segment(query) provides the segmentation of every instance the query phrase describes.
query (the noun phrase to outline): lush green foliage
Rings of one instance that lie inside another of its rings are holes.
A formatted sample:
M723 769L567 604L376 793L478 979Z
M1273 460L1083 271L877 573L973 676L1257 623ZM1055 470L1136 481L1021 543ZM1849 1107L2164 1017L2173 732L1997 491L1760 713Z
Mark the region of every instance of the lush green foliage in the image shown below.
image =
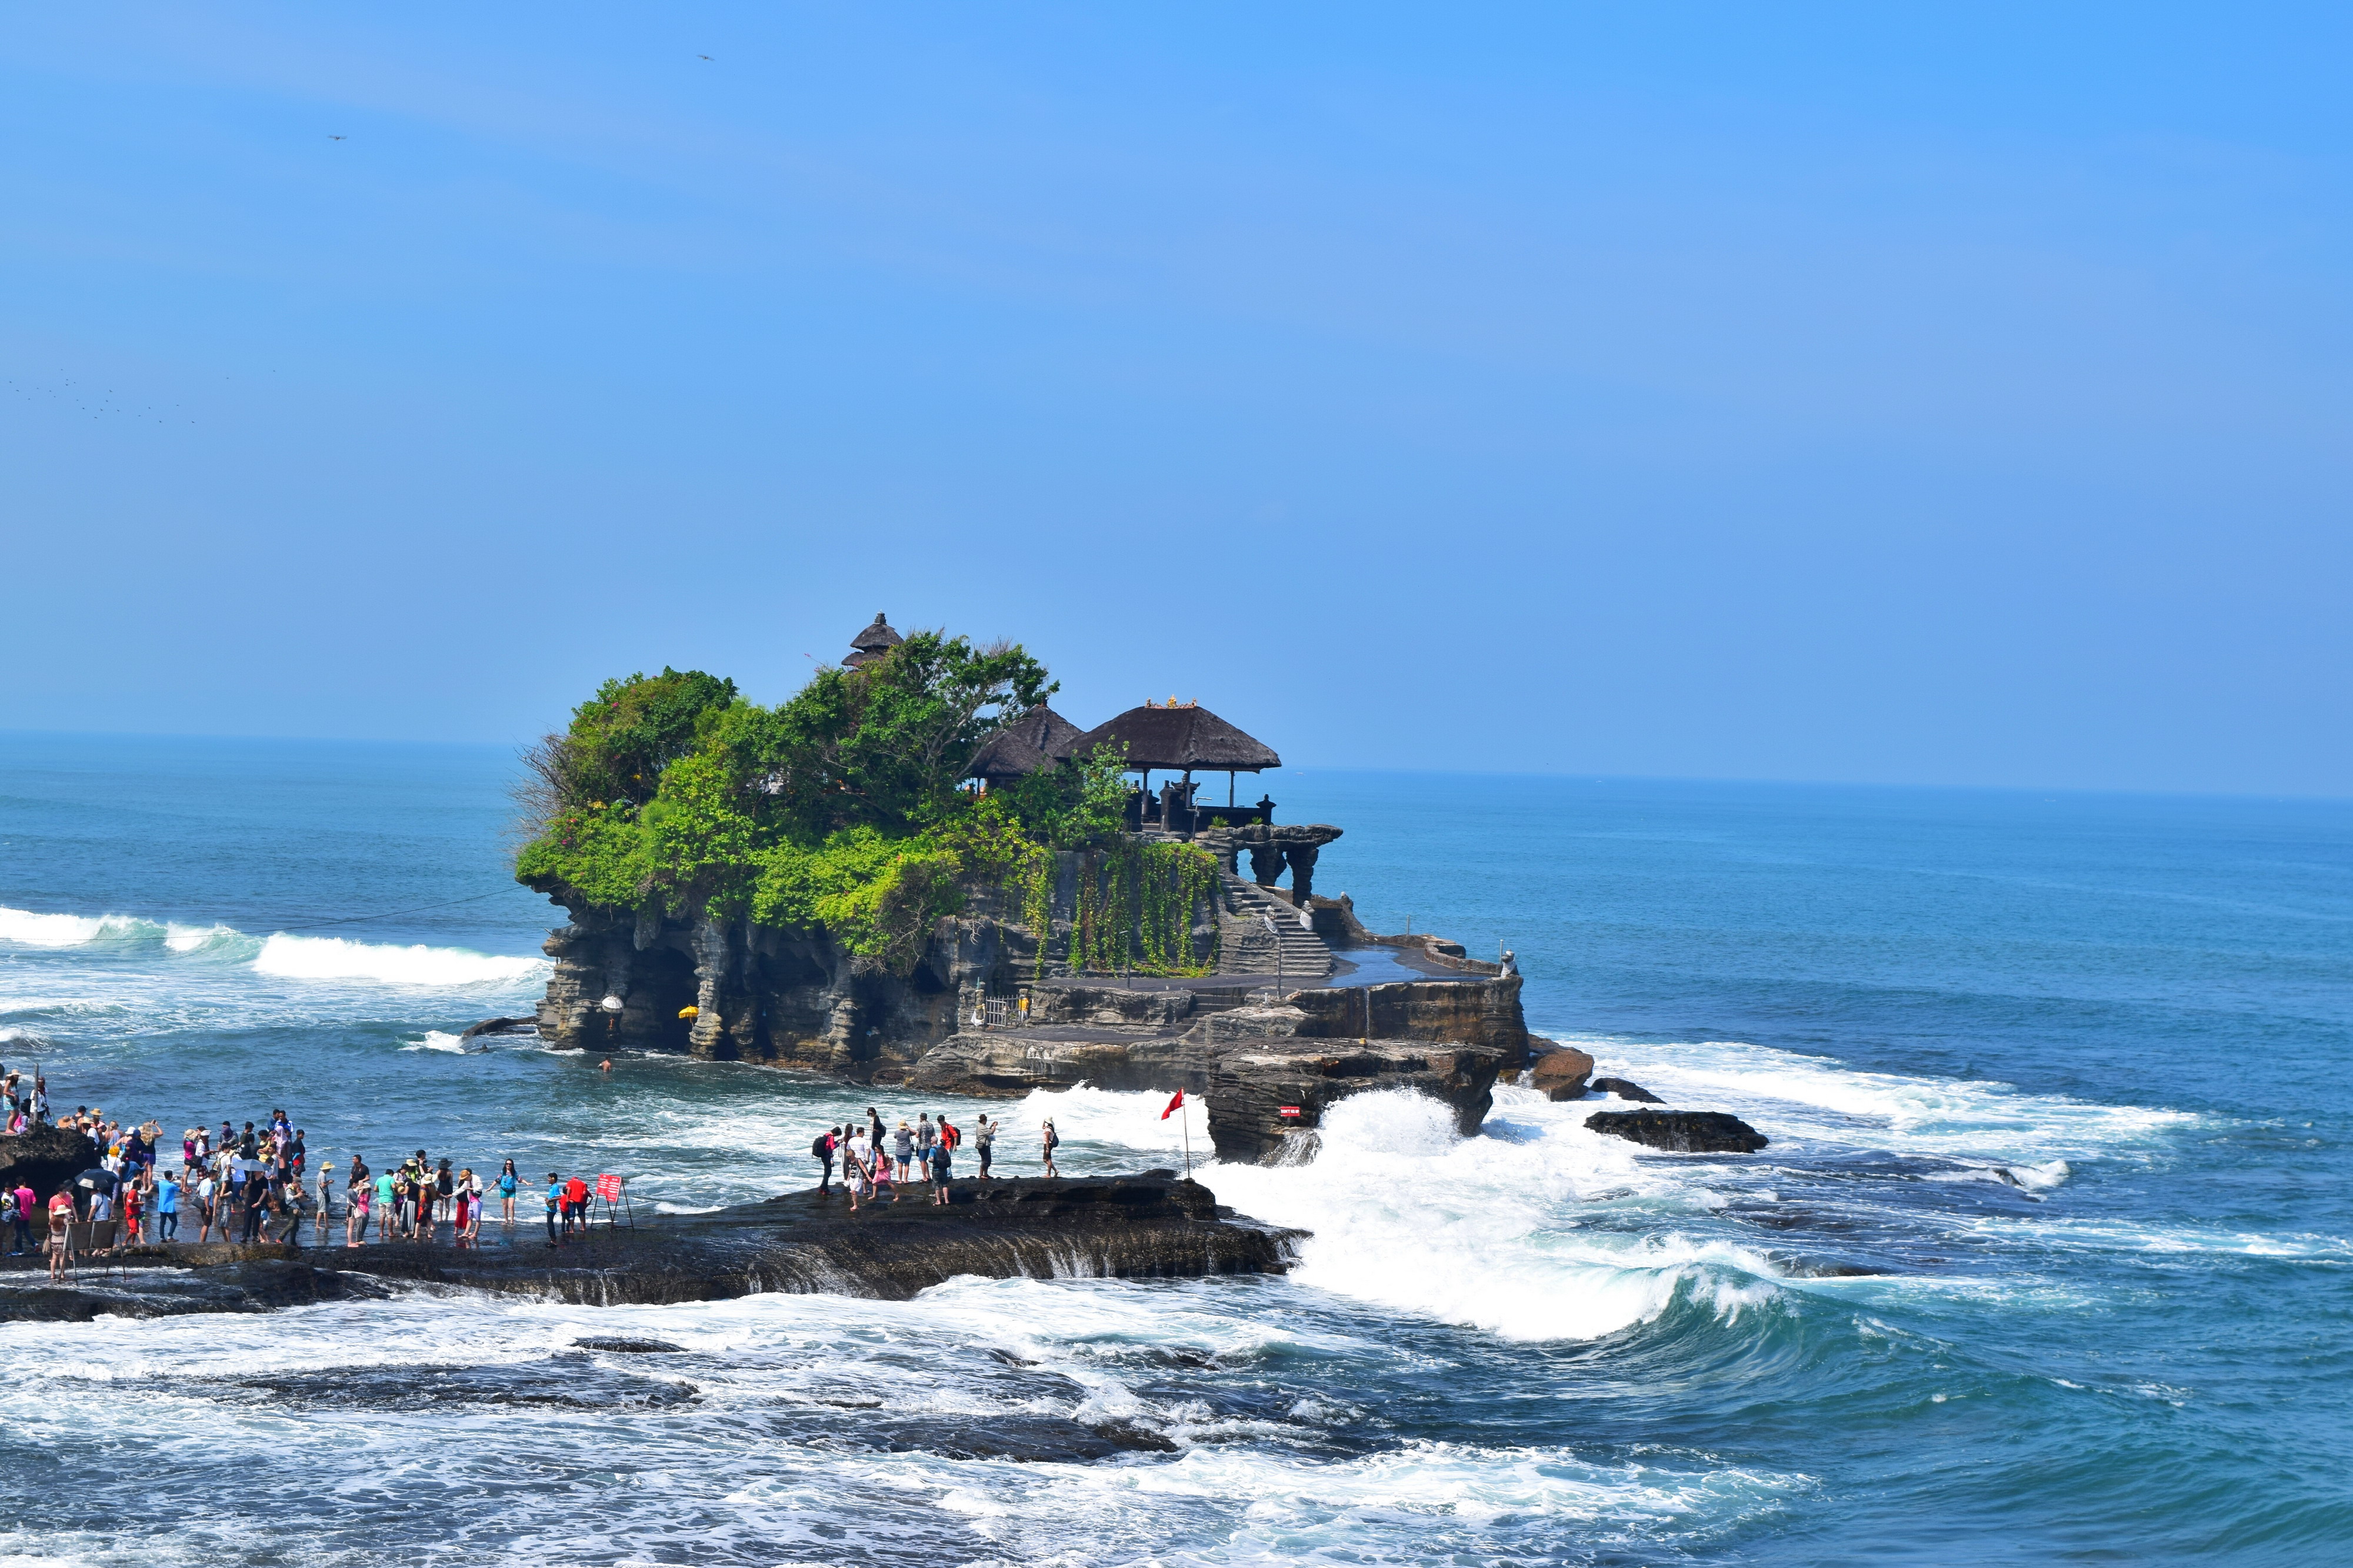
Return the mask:
M1197 955L1192 944L1193 912L1216 884L1217 860L1208 852L1192 845L1123 839L1106 850L1087 856L1079 879L1077 920L1071 944L1072 963L1102 973L1127 972L1160 975L1213 973L1217 957L1214 940L1206 955Z
M864 669L824 669L789 700L771 710L740 700L733 684L695 671L609 682L533 753L532 837L518 857L518 877L535 884L568 883L599 904L732 918L746 913L764 923L825 927L850 948L904 972L938 921L961 910L964 887L976 879L1000 881L1029 895L1059 848L1083 848L1117 838L1126 795L1117 755L1076 761L980 797L958 787L973 752L998 722L1041 702L1054 689L1042 667L1018 647L976 647L962 637L916 633Z

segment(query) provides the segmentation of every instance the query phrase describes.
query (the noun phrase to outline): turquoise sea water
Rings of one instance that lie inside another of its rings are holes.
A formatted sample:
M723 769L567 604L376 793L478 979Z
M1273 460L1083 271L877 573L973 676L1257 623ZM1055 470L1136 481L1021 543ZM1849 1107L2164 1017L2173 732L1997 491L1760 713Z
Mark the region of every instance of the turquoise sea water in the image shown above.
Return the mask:
M1775 1141L1743 1160L1655 1155L1583 1131L1588 1110L1505 1090L1481 1137L1461 1140L1421 1101L1379 1095L1341 1108L1314 1166L1208 1172L1226 1202L1317 1233L1289 1279L1153 1286L1092 1280L959 1281L903 1305L806 1297L596 1311L431 1293L277 1314L0 1326L0 1559L77 1563L1633 1563L2337 1562L2353 1553L2353 806L2340 804L1296 772L1268 777L1283 818L1343 825L1317 875L1377 929L1433 930L1522 956L1531 1023L1681 1105L1737 1111ZM527 1046L460 1055L454 1033L535 995L547 906L501 879L504 753L480 749L0 736L0 1060L41 1063L56 1098L185 1124L290 1107L314 1148L627 1172L643 1202L697 1208L805 1184L813 1128L878 1096L753 1068L624 1057L614 1071ZM1153 1098L1079 1090L1012 1108L1018 1127L1054 1113L1084 1168L1160 1163L1174 1135ZM1164 1432L1176 1450L1100 1455L1067 1439L1112 1421ZM596 1331L654 1334L687 1352L637 1359L574 1348Z

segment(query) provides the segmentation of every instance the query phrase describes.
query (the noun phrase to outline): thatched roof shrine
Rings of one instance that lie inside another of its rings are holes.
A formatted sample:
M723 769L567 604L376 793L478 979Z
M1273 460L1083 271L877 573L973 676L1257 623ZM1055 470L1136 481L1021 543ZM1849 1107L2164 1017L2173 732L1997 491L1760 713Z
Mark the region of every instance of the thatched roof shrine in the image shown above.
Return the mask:
M842 660L843 666L853 668L860 668L881 658L888 649L900 644L903 638L888 625L884 613L879 611L874 620L852 639L853 652Z
M1082 733L1075 725L1042 703L1001 726L980 745L965 775L994 782L1048 770L1060 758L1071 754L1069 743Z
M1282 765L1274 751L1198 704L1159 706L1149 703L1124 712L1073 740L1060 755L1084 755L1105 742L1123 747L1129 770L1257 772Z

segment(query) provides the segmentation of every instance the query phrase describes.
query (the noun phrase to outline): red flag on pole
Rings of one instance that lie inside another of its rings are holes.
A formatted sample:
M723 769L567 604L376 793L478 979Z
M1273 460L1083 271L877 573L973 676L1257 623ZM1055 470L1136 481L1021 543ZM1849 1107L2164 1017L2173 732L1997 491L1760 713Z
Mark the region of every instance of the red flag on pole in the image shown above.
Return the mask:
M1166 1120L1179 1110L1185 1103L1184 1092L1181 1089L1176 1091L1161 1114L1160 1120Z

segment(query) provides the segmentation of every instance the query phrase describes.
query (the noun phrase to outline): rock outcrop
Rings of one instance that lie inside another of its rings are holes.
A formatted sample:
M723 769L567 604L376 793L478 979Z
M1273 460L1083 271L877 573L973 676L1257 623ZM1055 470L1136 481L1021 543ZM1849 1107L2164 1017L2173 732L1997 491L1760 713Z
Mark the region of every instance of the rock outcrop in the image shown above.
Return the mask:
M842 1196L800 1192L708 1215L643 1219L636 1229L594 1226L585 1238L551 1253L530 1226L468 1249L411 1244L314 1247L153 1247L129 1249L70 1288L0 1292L0 1316L76 1320L101 1312L133 1316L240 1310L383 1293L382 1280L408 1280L593 1305L676 1303L776 1291L904 1300L955 1276L1172 1279L1283 1271L1298 1235L1235 1217L1206 1186L1163 1170L1133 1176L955 1182L951 1205L935 1207L919 1184L900 1204L868 1205L853 1215ZM33 1260L6 1259L5 1268L29 1269Z
M1588 1118L1585 1124L1588 1130L1633 1141L1651 1148L1680 1152L1755 1152L1767 1146L1769 1140L1741 1120L1723 1112L1643 1110L1630 1111L1602 1111Z
M1583 1098L1588 1091L1588 1080L1595 1066L1594 1058L1578 1048L1543 1042L1533 1060L1524 1075L1525 1085L1545 1093L1551 1101L1566 1101Z
M0 1181L12 1189L21 1184L31 1187L38 1199L45 1201L74 1176L99 1164L101 1152L86 1134L45 1123L20 1134L0 1136Z
M1493 1103L1493 1087L1508 1058L1501 1047L1385 1039L1351 1041L1271 1036L1237 1044L1213 1055L1206 1094L1210 1133L1219 1159L1284 1163L1313 1151L1310 1145L1293 1155L1292 1147L1321 1127L1326 1110L1342 1099L1373 1089L1406 1089L1423 1093L1451 1107L1459 1133L1475 1134Z
M910 1084L953 1093L1008 1097L1086 1083L1111 1089L1186 1090L1205 1100L1212 1144L1223 1160L1277 1160L1311 1146L1298 1135L1320 1128L1324 1111L1339 1100L1369 1090L1405 1088L1446 1102L1464 1133L1474 1132L1491 1108L1496 1078L1524 1065L1530 1040L1520 1016L1518 976L1300 990L1279 1004L1238 1005L1221 991L1090 994L1055 1005L1055 1016L1083 1016L1089 1022L958 1033L920 1058Z
M1614 1077L1604 1077L1591 1080L1589 1087L1593 1092L1609 1094L1625 1100L1651 1104L1664 1104L1664 1100L1632 1081Z

